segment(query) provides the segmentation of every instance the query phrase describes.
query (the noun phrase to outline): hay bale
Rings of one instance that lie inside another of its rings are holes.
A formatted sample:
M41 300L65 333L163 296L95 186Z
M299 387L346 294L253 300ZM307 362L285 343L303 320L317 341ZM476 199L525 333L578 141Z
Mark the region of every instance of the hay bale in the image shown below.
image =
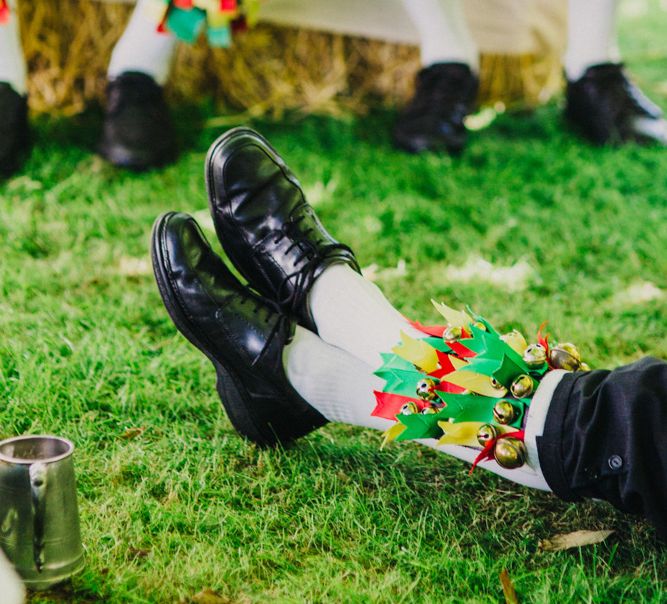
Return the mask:
M414 76L419 67L418 50L414 47L296 28L260 25L237 39L232 49L210 49L203 40L193 46L179 45L168 94L175 100L193 100L211 94L221 106L257 115L269 113L277 117L290 110L333 114L348 112L362 113L375 104L391 106L403 103L411 94ZM41 0L21 0L19 7L23 42L30 74L29 88L31 108L37 112L54 112L69 115L79 112L91 101L103 97L106 69L113 46L121 34L132 9L130 5L82 0L54 3ZM480 100L485 103L534 104L544 101L560 84L560 60L555 54L482 54Z

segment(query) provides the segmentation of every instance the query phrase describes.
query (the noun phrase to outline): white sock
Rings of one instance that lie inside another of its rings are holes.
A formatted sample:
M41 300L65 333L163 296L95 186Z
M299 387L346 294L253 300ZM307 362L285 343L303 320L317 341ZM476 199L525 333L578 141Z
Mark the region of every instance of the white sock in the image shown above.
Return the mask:
M564 67L568 80L574 81L582 77L587 68L593 65L609 62L618 62L620 58L616 37L616 14L617 0L568 0L568 44L564 58Z
M24 95L27 93L27 74L26 65L21 44L18 17L16 9L16 3L13 1L8 2L11 10L8 22L0 25L0 82L5 82L10 84L17 93Z
M157 24L151 15L147 5L153 0L139 0L125 29L123 34L114 48L108 70L108 75L110 79L130 71L143 73L150 76L160 85L164 85L168 78L176 43L176 37L169 33L161 33L157 31Z
M374 405L373 391L382 389L384 381L373 375L373 368L341 349L326 343L315 334L304 328L297 326L294 338L284 349L283 361L288 379L300 395L330 421L383 430L388 429L394 423L389 420L371 416Z
M330 421L385 431L395 422L370 415L376 403L372 391L383 389L384 381L373 374L374 368L348 353L325 342L312 332L297 326L294 338L284 349L283 361L288 380L304 400L315 408ZM495 461L483 462L479 467L489 470L519 484L543 490L549 489L541 473L526 465L518 469L510 470L502 469ZM454 445L438 446L436 439L426 439L419 442L470 463L478 456L478 450Z
M309 295L308 302L320 336L324 341L350 353L374 369L379 366L381 361L380 353L389 352L400 340L401 330L414 338L424 337L422 333L412 327L408 322L387 300L377 286L364 278L346 264L336 264L327 268L315 281Z
M403 4L419 34L422 65L426 67L435 63L448 62L458 62L467 64L475 72L479 72L479 51L468 26L461 0L403 0Z

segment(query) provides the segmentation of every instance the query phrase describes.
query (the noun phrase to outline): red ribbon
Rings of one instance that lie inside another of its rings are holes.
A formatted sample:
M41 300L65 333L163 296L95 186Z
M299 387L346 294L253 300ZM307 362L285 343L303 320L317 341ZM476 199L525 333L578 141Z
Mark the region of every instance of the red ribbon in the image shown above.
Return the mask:
M8 22L10 15L9 7L6 0L0 0L0 24Z
M446 328L446 326L436 325L424 325L418 321L412 321L406 318L410 325L416 329L429 336L442 338L443 335Z
M546 352L547 360L549 359L549 344L548 342L549 334L543 335L542 332L546 327L549 321L545 321L539 326L537 337L538 343L544 347Z
M419 412L428 405L426 402L420 399L386 392L374 391L377 404L370 415L392 420L395 420L400 411L402 406L411 401L416 405Z
M454 353L459 357L463 359L468 358L473 358L477 354L466 347L459 341L454 341L452 342L447 342L447 344Z

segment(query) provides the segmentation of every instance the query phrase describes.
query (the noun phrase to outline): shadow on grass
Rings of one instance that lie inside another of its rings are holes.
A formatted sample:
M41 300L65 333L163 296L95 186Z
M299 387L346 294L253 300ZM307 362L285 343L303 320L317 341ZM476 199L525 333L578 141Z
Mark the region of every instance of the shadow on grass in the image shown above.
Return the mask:
M486 550L507 553L508 543L504 537L513 535L528 552L536 555L535 564L549 564L553 557L573 557L593 566L600 563L601 552L606 552L613 560L613 574L635 570L644 563L647 552L658 554L665 548L645 522L615 510L607 503L590 501L573 504L561 501L551 494L514 484L480 468L470 475L468 464L416 444L402 444L380 449L378 444L334 442L317 435L274 454L289 463L317 470L360 488L371 501L386 501L389 497L396 510L428 511L425 521L425 532L436 537L442 535L443 524L461 527L456 541L463 547L484 544ZM580 530L597 530L612 529L616 532L613 537L597 548L580 548L558 553L540 552L539 541L557 534ZM368 440L367 433L359 429L344 428L344 432L353 432ZM667 568L658 571L662 580L667 580Z

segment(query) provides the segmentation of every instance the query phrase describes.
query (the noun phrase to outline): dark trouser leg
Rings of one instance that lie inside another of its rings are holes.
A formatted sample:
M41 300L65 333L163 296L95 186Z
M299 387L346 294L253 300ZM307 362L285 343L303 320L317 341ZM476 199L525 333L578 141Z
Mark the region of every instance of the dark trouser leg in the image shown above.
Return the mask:
M609 372L605 370L568 374L562 380L556 390L549 409L543 435L537 439L540 464L547 482L556 495L567 501L594 498L606 500L620 510L641 515L654 525L661 539L667 539L667 440L664 435L667 431L667 363L652 358L645 359Z

